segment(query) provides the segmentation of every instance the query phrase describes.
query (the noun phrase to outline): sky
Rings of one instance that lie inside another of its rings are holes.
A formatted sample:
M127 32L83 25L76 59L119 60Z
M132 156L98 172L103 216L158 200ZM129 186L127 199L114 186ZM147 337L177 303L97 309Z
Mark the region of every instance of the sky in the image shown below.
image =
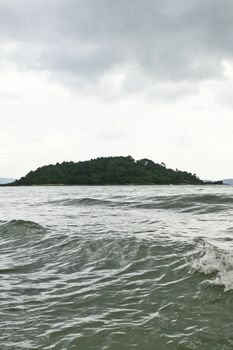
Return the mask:
M136 159L147 158L159 163L164 162L167 166L196 173L201 179L217 179L233 177L233 0L50 0L0 0L0 177L20 177L42 165L65 161L80 161L103 156L130 155Z

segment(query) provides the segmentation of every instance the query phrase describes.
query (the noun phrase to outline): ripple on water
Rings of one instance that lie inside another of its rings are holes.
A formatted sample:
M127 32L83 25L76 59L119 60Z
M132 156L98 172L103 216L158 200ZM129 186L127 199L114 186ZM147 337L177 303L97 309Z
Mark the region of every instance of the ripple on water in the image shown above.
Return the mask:
M133 187L119 188L43 188L26 188L23 193L0 197L11 207L13 215L24 219L5 221L10 214L3 215L0 227L0 335L1 349L87 349L128 350L133 348L139 350L168 349L232 349L232 317L233 261L231 252L232 232L231 212L232 208L232 195L218 188L206 191L206 187Z

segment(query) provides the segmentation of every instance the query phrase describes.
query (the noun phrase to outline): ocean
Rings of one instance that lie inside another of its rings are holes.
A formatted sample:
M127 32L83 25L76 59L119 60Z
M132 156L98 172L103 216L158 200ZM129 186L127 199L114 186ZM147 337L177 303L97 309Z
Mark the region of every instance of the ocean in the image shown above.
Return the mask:
M43 187L10 187L0 188L0 349L58 350L63 349L98 350L186 350L190 349L221 350L233 349L233 186L119 186L93 187L84 186L62 187Z

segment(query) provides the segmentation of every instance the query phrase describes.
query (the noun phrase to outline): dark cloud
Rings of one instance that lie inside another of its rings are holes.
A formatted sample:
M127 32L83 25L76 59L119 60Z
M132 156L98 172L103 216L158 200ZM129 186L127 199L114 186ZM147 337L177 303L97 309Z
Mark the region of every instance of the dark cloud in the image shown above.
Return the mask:
M80 83L89 85L96 82L105 74L114 69L123 70L126 76L125 82L133 88L129 81L132 77L132 73L127 76L127 70L123 67L129 67L136 72L141 82L177 81L198 81L222 76L222 59L232 59L233 49L233 2L229 0L172 0L101 0L97 1L89 0L1 0L0 5L0 28L1 60L13 61L23 68L40 69L49 71L67 82L76 80ZM8 50L2 49L10 43L14 45Z

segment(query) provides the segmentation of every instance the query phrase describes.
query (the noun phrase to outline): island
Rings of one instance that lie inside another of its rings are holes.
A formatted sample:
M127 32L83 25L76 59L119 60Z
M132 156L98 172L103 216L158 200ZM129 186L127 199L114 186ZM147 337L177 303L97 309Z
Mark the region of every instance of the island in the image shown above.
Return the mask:
M30 171L27 175L5 186L21 186L44 185L132 185L141 185L196 184L203 184L203 181L194 174L184 171L168 169L164 163L158 164L147 158L136 160L131 156L117 156L113 157L101 157L87 161L73 162L74 161L65 162L43 166L34 171Z

